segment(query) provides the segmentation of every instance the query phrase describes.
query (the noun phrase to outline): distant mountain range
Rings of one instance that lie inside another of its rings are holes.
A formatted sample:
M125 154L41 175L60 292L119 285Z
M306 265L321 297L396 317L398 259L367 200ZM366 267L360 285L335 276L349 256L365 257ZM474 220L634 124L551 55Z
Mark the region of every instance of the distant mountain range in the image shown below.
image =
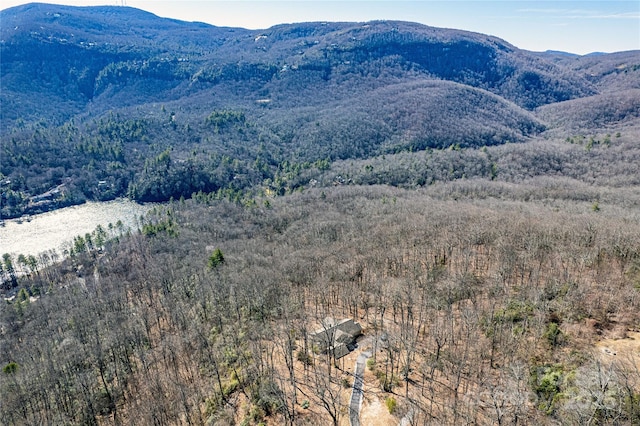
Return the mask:
M218 27L163 18L129 7L73 7L34 3L1 11L0 45L2 86L0 122L6 159L0 167L3 176L16 178L20 168L49 170L49 179L39 178L37 170L22 172L25 184L13 190L32 195L88 172L86 179L103 181L123 169L127 170L104 196L122 195L141 175L143 166L169 148L175 160L197 155L228 157L248 166L258 159L268 168L286 161L309 161L362 158L402 151L454 146L473 147L523 141L551 127L571 128L593 124L591 105L597 105L597 126L637 119L640 106L640 51L580 56L557 52L535 53L521 50L498 38L464 31L434 28L410 22L380 21L361 23L318 22L275 26L264 30ZM615 104L619 94L624 94L624 103ZM44 133L50 148L43 149ZM74 159L65 165L61 157ZM85 197L97 197L84 191ZM84 167L83 172L69 172Z

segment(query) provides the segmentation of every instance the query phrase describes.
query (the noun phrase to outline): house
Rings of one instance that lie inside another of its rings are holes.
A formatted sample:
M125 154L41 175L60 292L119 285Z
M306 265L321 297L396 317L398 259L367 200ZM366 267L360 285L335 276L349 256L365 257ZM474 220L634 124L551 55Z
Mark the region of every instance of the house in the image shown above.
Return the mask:
M362 327L352 319L348 318L337 322L332 318L327 318L322 322L323 327L310 334L309 336L313 344L317 345L323 353L331 352L336 360L350 353L357 337L362 334Z

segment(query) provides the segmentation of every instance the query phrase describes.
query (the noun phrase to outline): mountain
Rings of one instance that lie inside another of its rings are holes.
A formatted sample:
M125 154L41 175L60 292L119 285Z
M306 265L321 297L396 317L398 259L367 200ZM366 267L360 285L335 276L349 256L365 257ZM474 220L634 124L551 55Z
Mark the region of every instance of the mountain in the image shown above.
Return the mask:
M546 55L551 55L563 57L570 57L575 58L580 56L580 55L568 52L562 51L550 50L548 50L543 53Z
M266 30L255 31L233 28L221 28L199 23L189 23L160 18L146 12L126 7L90 7L80 8L40 4L30 4L2 11L3 102L20 99L3 113L3 126L19 117L46 117L64 121L92 106L98 110L155 101L187 98L195 93L232 82L226 89L233 94L239 84L246 85L249 81L266 94L271 91L285 99L297 95L296 85L310 83L314 91L321 90L331 97L348 96L368 86L382 86L398 81L421 79L440 79L461 83L497 94L527 109L595 93L589 82L575 74L565 73L530 53L521 51L499 39L462 31L437 29L405 22L337 23L313 23L276 26ZM111 98L125 87L130 92L126 99ZM47 113L46 105L61 105L54 111ZM234 96L236 104L247 99L242 96ZM52 102L41 102L43 96ZM351 90L341 87L348 83Z
M202 23L180 22L128 7L73 7L34 3L1 11L0 45L2 89L0 93L3 161L0 166L3 202L2 214L11 216L51 206L45 203L33 208L32 198L62 184L68 189L62 204L125 195L141 200L163 200L200 191L241 190L269 180L273 185L286 162L307 165L322 161L364 159L396 152L453 147L470 148L525 141L550 128L564 128L566 112L578 104L581 109L604 105L620 91L637 87L640 80L640 55L636 52L580 57L549 52L535 53L521 50L498 38L459 30L441 29L408 22L329 23L325 22L279 25L263 30L217 27ZM633 120L638 111L632 98L628 107L604 116L602 123ZM197 178L187 179L195 168L202 173ZM590 121L583 113L571 122Z

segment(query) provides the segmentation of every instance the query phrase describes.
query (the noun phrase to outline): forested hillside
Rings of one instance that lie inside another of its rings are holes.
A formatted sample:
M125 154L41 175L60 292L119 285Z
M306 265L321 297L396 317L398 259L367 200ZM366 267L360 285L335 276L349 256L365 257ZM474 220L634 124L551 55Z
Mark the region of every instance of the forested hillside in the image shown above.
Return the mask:
M434 185L422 190L402 190L376 186L318 189L246 205L200 198L159 208L137 235L113 235L55 266L42 265L18 281L24 290L2 309L2 418L10 424L261 424L345 424L353 358L336 362L308 349L305 337L326 317L353 317L363 324L369 344L384 335L366 373L365 406L392 398L397 404L389 423L412 411L415 424L505 423L532 424L636 424L640 419L637 352L620 352L616 358L595 346L603 338L636 336L640 323L638 191L607 191L595 209L589 190L561 180L551 189L530 181L519 185L483 180Z
M125 196L140 201L163 201L203 191L235 194L266 187L279 193L285 190L277 183L283 173L347 159L361 160L388 154L454 147L463 149L526 141L544 131L591 130L637 118L639 109L632 90L640 90L640 59L637 52L578 58L522 51L504 41L480 34L433 28L407 22L315 23L280 25L263 31L228 28L163 19L139 10L123 7L78 8L40 4L32 4L2 11L1 41L2 73L1 109L2 157L0 172L3 217L14 217L90 200L102 200Z
M159 204L131 230L106 225L71 240L65 253L50 251L34 255L0 252L0 424L157 425L350 425L355 359L369 355L363 377L363 402L354 415L365 425L410 424L637 425L640 418L640 51L585 56L527 52L495 37L404 22L306 23L251 30L169 20L128 7L74 7L32 4L1 11L0 42L0 221L84 202L122 197ZM309 336L330 318L357 320L363 333L344 358L324 349Z

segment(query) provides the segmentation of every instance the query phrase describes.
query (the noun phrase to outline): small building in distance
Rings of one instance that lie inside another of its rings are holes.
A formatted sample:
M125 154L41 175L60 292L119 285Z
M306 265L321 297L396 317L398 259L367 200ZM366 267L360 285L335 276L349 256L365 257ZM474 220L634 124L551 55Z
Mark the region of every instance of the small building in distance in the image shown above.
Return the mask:
M352 319L348 318L337 322L332 318L327 318L322 322L323 327L313 332L309 336L313 344L317 346L322 353L331 352L336 360L341 358L351 352L357 337L362 334L362 327Z

